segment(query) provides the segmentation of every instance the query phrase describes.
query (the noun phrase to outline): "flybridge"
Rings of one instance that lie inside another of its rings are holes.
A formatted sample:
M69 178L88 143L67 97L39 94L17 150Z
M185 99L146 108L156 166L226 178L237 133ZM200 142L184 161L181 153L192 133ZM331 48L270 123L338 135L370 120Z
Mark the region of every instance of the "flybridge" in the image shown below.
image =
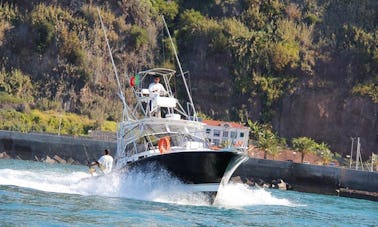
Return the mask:
M164 24L172 46L186 91L189 100L186 104L186 108L183 107L174 96L170 83L171 79L175 76L175 71L170 69L162 68L157 68L139 72L134 76L129 79L135 96L138 102L132 107L127 104L120 82L116 66L115 65L111 50L107 36L105 27L102 20L99 9L97 9L101 25L103 30L108 49L119 90L119 96L123 104L123 121L131 121L139 119L141 113L146 117L160 117L160 107L167 108L167 112L166 116L180 119L182 114L185 118L185 119L198 121L197 115L191 95L189 91L179 59L168 28L163 15L162 18ZM167 92L163 96L154 94L147 90L146 87L141 87L146 85L145 80L151 82L150 76L157 76L162 77Z
M171 86L172 80L175 76L175 71L170 69L160 68L156 68L140 72L130 79L130 83L133 87L134 94L136 98L136 102L133 107L131 112L133 116L137 116L139 114L140 117L161 117L163 110L164 118L181 119L181 115L185 119L192 119L191 116L195 116L195 112L193 104L189 102L184 106L175 98L173 90ZM152 93L148 88L148 84L151 84L156 76L160 77L165 90L163 94ZM197 121L199 119L195 118L193 119ZM190 92L188 95L190 96Z

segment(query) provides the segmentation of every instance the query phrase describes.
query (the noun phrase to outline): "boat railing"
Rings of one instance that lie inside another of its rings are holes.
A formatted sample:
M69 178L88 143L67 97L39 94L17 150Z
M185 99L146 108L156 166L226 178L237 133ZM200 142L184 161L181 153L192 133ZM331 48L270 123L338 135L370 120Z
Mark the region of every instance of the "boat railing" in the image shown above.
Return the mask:
M197 113L196 113L193 103L189 102L185 103L187 104L187 112L189 117L188 118L189 120L198 121ZM193 114L193 115L191 114L192 112Z
M159 150L159 141L165 138L169 138L170 147L185 149L205 149L209 148L208 141L199 137L192 135L183 133L179 133L165 132L166 133L147 134L140 137L136 139L137 138L129 139L131 138L126 139L129 141L125 147L125 152L126 156L131 156L140 153L148 151Z

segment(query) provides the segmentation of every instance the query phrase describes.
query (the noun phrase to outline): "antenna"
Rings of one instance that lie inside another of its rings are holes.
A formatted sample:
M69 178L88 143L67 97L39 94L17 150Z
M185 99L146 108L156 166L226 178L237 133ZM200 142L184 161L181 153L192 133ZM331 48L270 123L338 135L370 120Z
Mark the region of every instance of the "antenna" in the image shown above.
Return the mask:
M179 59L177 54L176 49L174 44L169 30L164 17L162 14L162 19L167 32L171 43L178 66L187 92L189 98L190 104L193 110L193 115L196 119L196 112L192 98L190 93L189 90L187 83L185 79L183 70ZM189 115L191 114L189 113L188 113Z
M113 57L109 43L107 36L105 27L103 23L99 8L97 6L97 10L99 17L102 29L103 29L104 34L107 45L112 64L116 79L119 90L118 96L119 96L122 102L124 108L123 109L123 114L122 118L123 122L125 119L125 115L128 120L129 120L129 114L128 105L126 104L125 97L122 90L120 83L118 74L117 69L115 65Z

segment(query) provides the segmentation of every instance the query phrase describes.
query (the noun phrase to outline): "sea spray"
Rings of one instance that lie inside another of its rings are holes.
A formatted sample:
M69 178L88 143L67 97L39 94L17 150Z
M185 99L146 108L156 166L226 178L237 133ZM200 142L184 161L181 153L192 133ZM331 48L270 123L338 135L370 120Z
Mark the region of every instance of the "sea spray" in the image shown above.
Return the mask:
M49 192L88 195L94 195L110 197L119 197L170 203L200 205L209 205L208 197L202 193L194 193L185 191L185 185L176 178L171 176L166 170L145 172L137 169L126 173L113 173L105 176L103 175L93 177L88 173L82 171L70 172L71 173L63 172L50 171L30 170L0 169L0 185L11 185L43 191Z
M227 207L240 207L260 205L268 205L291 206L295 206L295 204L286 199L282 199L274 197L271 192L266 190L262 188L251 187L245 184L237 183L230 183L222 187L220 187L216 198L214 202L214 206Z
M13 185L21 187L50 192L111 197L117 197L151 201L177 204L201 206L207 206L211 204L208 195L204 193L188 191L186 185L171 175L168 171L155 169L149 171L136 169L123 173L113 173L109 175L93 177L83 169L78 171L77 169L70 171L59 171L59 168L41 168L37 169L24 170L10 169L0 169L0 185ZM286 199L280 199L273 196L270 192L263 189L250 188L246 185L237 183L232 183L221 187L215 201L215 206L226 207L241 207L257 205L270 205L293 206L295 205Z

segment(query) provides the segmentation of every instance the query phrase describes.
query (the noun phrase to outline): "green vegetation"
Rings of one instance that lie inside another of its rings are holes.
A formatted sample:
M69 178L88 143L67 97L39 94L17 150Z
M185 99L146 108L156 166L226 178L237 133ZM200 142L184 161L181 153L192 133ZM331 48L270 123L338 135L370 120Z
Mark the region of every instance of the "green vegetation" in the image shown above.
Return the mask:
M39 129L30 116L37 111L54 111L80 115L89 119L90 123L65 129L65 133L85 134L88 128L114 129L114 125L107 122L120 120L121 104L116 96L117 88L97 13L98 6L105 25L115 61L121 77L122 84L126 85L125 73L131 74L151 66L175 66L172 50L166 38L159 15L164 14L178 49L185 70L191 70L194 94L200 99L207 99L196 92L197 87L205 85L205 90L218 91L214 80L226 78L228 88L221 92L239 102L232 103L234 110L222 111L222 119L240 121L239 110L243 109L243 116L257 120L258 125L249 125L257 130L252 133L259 146L274 156L286 145L269 126L276 115L284 98L310 90L328 90L345 89L350 96L362 96L378 104L378 36L377 22L371 18L376 18L376 4L374 0L358 1L316 1L244 0L216 1L212 0L197 1L177 0L109 1L105 3L94 1L70 4L65 1L52 1L48 3L32 0L27 3L0 3L0 96L2 117L8 121L0 127L7 129L27 131L32 130L49 132L56 129L56 122L49 126L45 121ZM210 115L214 108L202 105L203 116ZM317 147L323 152L325 163L330 158L327 149ZM308 151L297 141L296 145L303 155ZM223 109L223 100L216 100L215 105ZM130 94L130 90L125 86L125 94Z
M250 135L256 146L264 151L264 159L266 159L269 153L275 160L284 148L290 149L290 147L288 147L285 139L280 137L273 132L270 125L262 125L258 123L249 120L248 123L250 130L251 134ZM309 154L314 154L318 155L322 158L323 164L327 165L335 159L335 155L331 152L328 145L324 142L320 143L315 142L313 139L306 137L301 137L297 138L293 138L291 142L291 149L296 151L301 153L301 162L303 163L305 156Z
M376 104L377 74L377 39L377 24L372 22L368 17L375 14L373 1L356 2L344 1L340 2L324 1L284 2L277 0L267 1L253 0L227 2L227 6L221 1L206 1L201 4L184 1L176 36L181 52L188 53L188 58L192 59L193 55L201 60L210 57L220 55L232 57L233 62L226 62L234 81L234 91L232 95L238 96L241 92L253 104L257 102L261 105L262 110L258 120L264 123L269 123L275 114L275 110L279 107L280 100L285 96L289 96L300 88L308 89L305 81L317 77L325 82L308 88L315 89L335 89L336 84L331 81L345 81L345 87L350 90L352 94L370 97ZM318 64L333 72L335 64L339 65L334 75L322 74ZM340 18L340 12L346 16ZM198 54L191 54L194 49Z
M130 31L131 35L131 42L133 46L137 49L144 45L145 45L148 43L148 39L147 32L146 30L136 25L133 25Z
M353 94L359 94L357 95L367 96L371 98L374 103L378 103L378 84L376 83L369 83L367 84L358 84L354 86L352 90Z
M256 146L261 149L264 150L264 159L266 159L268 154L272 155L273 159L277 158L281 151L281 150L287 146L286 143L285 139L281 138L274 133L269 125L261 125L255 122L249 121L248 120L248 124L251 130L251 136L252 140L256 141Z
M12 104L10 105L16 104L20 104L24 103L24 100L23 100L19 98L17 98L5 92L0 92L0 103L3 105Z
M326 143L322 142L323 143L317 144L316 150L320 155L322 159L324 164L327 165L332 161L334 160L335 155L330 151L329 147Z
M319 155L322 159L323 160L323 164L327 165L332 161L334 160L335 155L330 151L329 146L325 143L323 142L319 144L312 139L307 137L300 137L298 138L293 138L292 141L292 145L294 149L302 154L301 158L301 162L303 163L305 155L310 154L315 154Z
M33 99L33 94L34 90L29 76L24 74L19 70L18 69L10 71L9 73L7 72L3 69L0 73L0 92L3 92L9 96L27 101L32 101Z
M74 114L68 113L61 113L54 111L46 111L32 110L27 113L19 112L15 110L8 110L0 109L0 128L6 130L11 130L23 132L32 132L57 133L76 136L81 135L87 135L89 130L96 129L96 122L85 117L82 117ZM106 121L98 128L105 131L115 131L116 127L115 122Z
M312 153L315 153L316 151L317 144L316 143L313 139L305 137L300 137L298 138L294 138L292 141L293 147L294 149L302 154L301 158L301 162L303 163L305 155Z

